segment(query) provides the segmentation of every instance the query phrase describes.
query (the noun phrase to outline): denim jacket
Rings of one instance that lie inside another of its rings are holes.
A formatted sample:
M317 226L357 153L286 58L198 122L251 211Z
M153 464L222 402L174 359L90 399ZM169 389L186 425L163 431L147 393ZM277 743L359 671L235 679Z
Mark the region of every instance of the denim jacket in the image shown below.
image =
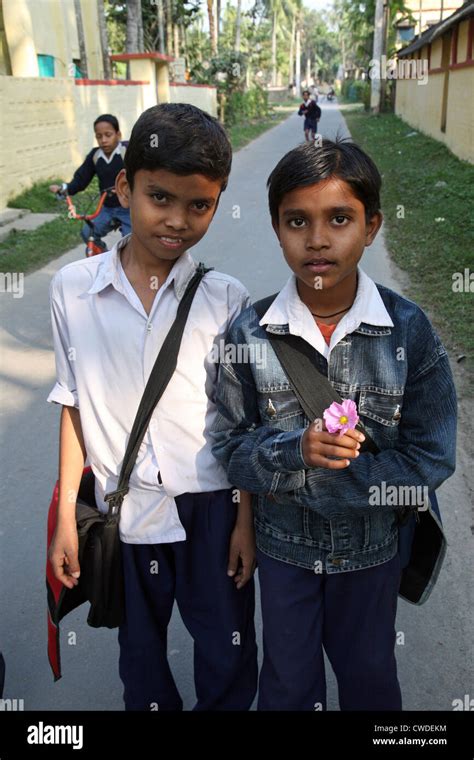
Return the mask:
M414 303L381 285L376 286L394 327L361 324L332 348L328 361L315 350L320 372L326 375L341 397L355 400L362 423L381 451L376 455L364 452L345 469L337 470L307 466L302 455L302 436L309 423L267 338L267 332L289 332L288 325L260 324L253 306L241 313L229 331L225 353L220 367L216 401L218 413L212 431L214 456L227 468L228 478L235 486L253 493L257 545L262 552L288 563L329 573L352 571L384 563L396 555L398 534L397 506L383 494L404 491L408 486L433 491L455 470L456 397L447 353L423 311ZM369 496L380 492L381 497L376 505Z

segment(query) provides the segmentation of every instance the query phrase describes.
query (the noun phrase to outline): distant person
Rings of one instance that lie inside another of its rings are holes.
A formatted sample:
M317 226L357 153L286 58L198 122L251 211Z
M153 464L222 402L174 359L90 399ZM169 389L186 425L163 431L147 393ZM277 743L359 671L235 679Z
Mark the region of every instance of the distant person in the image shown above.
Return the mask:
M130 210L122 207L115 192L115 180L117 176L124 167L124 158L128 141L122 141L118 119L110 114L102 114L94 122L94 131L99 147L91 150L87 155L83 163L75 172L71 182L60 185L54 184L49 187L50 191L54 193L62 192L72 196L86 189L96 174L98 178L100 192L109 191L101 211L94 221L94 243L105 251L108 245L101 239L114 229L120 226L122 237L131 233ZM86 223L81 230L82 239L87 243L90 233L90 228Z
M298 116L304 115L305 118L304 123L304 132L306 141L314 141L317 130L318 121L321 117L321 110L315 101L310 96L309 90L303 90L303 103L299 106Z

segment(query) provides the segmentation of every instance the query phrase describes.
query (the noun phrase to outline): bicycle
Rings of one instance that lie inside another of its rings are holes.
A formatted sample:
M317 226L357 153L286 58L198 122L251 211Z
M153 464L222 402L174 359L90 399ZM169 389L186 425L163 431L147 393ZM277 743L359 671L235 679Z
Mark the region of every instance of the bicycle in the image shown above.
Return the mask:
M114 191L114 187L109 187L102 192L99 197L98 203L94 212L90 214L82 214L78 213L72 199L68 194L61 191L56 192L55 196L57 200L66 201L68 208L68 218L76 220L80 220L86 223L90 229L90 233L86 245L86 258L103 253L105 249L95 242L94 227L93 221L100 214L106 198Z

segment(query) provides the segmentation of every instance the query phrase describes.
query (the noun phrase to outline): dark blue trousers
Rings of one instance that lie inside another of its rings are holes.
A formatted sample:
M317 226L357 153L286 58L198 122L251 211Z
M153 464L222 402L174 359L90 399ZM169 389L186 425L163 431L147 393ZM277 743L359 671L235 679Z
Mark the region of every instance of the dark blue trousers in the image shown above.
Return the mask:
M264 659L259 684L258 710L297 710L302 711L326 709L326 685L323 652L323 647L337 678L340 710L401 710L401 695L397 676L395 654L395 621L400 574L400 563L398 555L388 562L372 568L336 574L321 574L276 560L258 551L258 568L262 604Z
M257 682L257 653L254 623L254 580L238 591L233 579L227 576L229 541L235 523L237 504L233 503L231 489L213 492L180 495L175 499L180 519L186 532L186 541L168 544L138 545L122 543L125 587L126 621L119 629L120 658L119 670L124 686L125 710L182 710L182 702L169 666L167 656L167 629L175 599L184 623L194 641L194 676L197 699L195 710L248 710L256 694Z

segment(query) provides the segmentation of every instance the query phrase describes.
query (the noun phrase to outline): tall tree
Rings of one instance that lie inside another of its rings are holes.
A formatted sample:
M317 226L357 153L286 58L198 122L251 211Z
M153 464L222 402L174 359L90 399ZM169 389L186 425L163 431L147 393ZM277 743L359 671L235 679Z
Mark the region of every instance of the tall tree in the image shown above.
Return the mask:
M101 45L103 65L103 70L105 79L111 79L111 64L109 56L108 35L105 15L104 0L97 0L97 10L98 14L99 30Z
M127 14L126 37L126 53L134 53L139 52L139 31L141 15L141 0L127 0Z
M88 78L88 70L85 40L80 0L74 0L74 5L78 38L80 57L80 64L81 74L83 78Z
M236 22L235 45L234 47L236 52L240 52L241 40L241 0L237 0L237 9Z
M209 24L209 31L211 46L212 55L215 56L217 55L217 40L215 30L214 2L213 0L207 0L207 5Z

